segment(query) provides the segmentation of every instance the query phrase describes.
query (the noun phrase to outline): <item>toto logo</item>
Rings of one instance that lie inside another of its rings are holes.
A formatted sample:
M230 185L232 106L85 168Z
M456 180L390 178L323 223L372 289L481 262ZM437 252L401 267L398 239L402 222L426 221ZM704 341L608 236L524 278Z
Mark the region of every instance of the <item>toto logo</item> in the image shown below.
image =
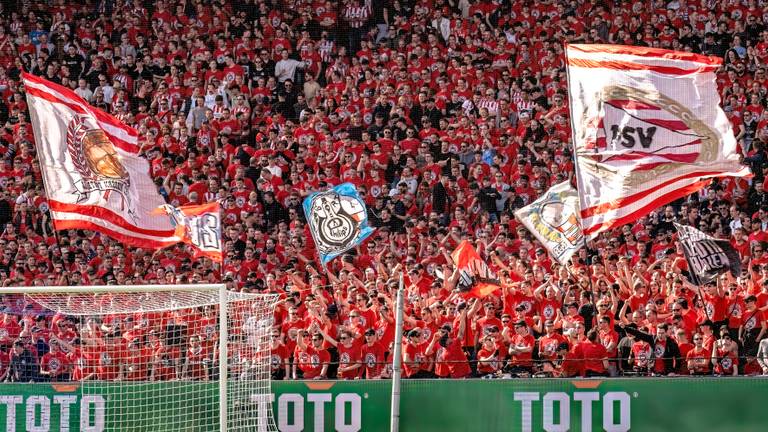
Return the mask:
M332 190L316 194L310 204L310 217L308 222L311 226L312 230L317 236L319 252L324 253L352 246L360 233L359 222L365 218L365 209L361 203L353 197L342 195Z

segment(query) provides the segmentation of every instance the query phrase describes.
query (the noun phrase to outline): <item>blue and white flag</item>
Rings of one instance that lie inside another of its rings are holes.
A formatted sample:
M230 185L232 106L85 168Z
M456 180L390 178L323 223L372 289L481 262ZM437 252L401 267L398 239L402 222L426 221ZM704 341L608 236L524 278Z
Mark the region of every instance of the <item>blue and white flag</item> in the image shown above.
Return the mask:
M359 244L373 233L374 229L368 226L368 220L365 203L358 194L353 183L344 183L326 191L310 194L303 202L304 212L323 267L334 258Z

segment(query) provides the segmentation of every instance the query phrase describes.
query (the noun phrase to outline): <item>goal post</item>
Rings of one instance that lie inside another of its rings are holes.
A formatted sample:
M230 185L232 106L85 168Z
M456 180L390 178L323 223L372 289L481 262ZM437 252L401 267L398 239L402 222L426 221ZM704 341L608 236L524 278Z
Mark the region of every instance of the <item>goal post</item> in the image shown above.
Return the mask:
M36 360L33 368L12 371L11 381L24 382L34 381L51 382L65 393L79 393L79 400L62 399L73 406L63 407L59 419L63 430L100 431L247 431L276 432L271 403L270 338L277 295L240 293L226 290L225 284L200 284L196 285L137 285L22 287L0 287L5 315L18 316L21 331L11 345L18 355Z

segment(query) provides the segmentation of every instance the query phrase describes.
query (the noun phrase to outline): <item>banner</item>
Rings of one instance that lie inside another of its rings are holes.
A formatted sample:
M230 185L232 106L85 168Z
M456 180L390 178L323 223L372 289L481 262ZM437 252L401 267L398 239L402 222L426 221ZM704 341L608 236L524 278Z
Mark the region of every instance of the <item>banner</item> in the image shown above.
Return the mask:
M161 248L175 244L174 230L168 218L152 215L151 211L165 203L149 174L149 163L138 155L138 133L110 115L92 107L70 89L25 73L23 77L39 161L54 227L58 230L83 229L98 231L128 245L149 248Z
M763 406L768 394L768 380L757 378L730 378L680 377L674 378L605 379L574 380L562 379L467 380L404 380L401 387L400 430L427 432L495 431L524 432L552 430L657 432L661 431L762 432L767 427ZM81 386L20 383L0 383L0 422L8 432L32 431L79 432L130 431L143 432L218 431L218 384L214 382L177 382L121 383L92 382ZM389 432L391 380L366 381L272 381L272 408L278 432L307 432ZM238 413L234 421L253 425L258 421ZM266 418L269 406L258 404L257 417Z
M537 200L527 206L516 211L515 215L520 221L549 252L552 257L562 264L568 261L575 252L585 244L584 239L578 219L577 213L579 208L578 193L567 181L553 186Z
M218 201L201 205L192 205L177 207L165 204L161 206L154 213L167 214L175 230L177 241L192 245L196 252L194 257L206 256L218 262L222 262L222 241L220 207Z
M728 240L714 238L690 226L674 223L688 263L691 282L696 285L701 285L715 280L718 275L729 270L734 277L741 277L741 262L739 253L735 250Z
M367 225L368 218L364 201L358 194L353 183L344 183L328 190L310 194L303 202L304 212L323 267L331 260L359 244L375 231Z
M472 245L467 240L463 240L457 247L451 255L454 263L459 270L459 278L457 282L457 288L468 297L475 297L482 298L500 289L500 284L496 276L482 259Z
M723 62L720 58L653 48L606 45L567 45L566 50L571 119L582 228L585 236L592 239L601 232L632 222L656 208L697 191L709 184L711 178L730 176L745 177L750 175L749 169L739 163L740 153L729 121L722 109L716 83L716 72Z

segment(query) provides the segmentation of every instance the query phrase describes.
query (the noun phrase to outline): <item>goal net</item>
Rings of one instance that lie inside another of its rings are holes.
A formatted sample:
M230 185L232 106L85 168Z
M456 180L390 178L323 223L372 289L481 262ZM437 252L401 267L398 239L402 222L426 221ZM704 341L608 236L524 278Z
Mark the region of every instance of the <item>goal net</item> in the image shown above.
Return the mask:
M272 414L270 380L270 338L276 295L248 294L226 291L223 285L156 286L54 287L43 292L38 288L1 288L6 312L14 308L21 309L22 320L19 337L11 347L21 356L28 356L30 366L13 368L8 379L15 382L50 381L58 392L57 407L41 407L37 422L41 428L47 423L62 430L83 431L165 431L169 432L276 431Z

